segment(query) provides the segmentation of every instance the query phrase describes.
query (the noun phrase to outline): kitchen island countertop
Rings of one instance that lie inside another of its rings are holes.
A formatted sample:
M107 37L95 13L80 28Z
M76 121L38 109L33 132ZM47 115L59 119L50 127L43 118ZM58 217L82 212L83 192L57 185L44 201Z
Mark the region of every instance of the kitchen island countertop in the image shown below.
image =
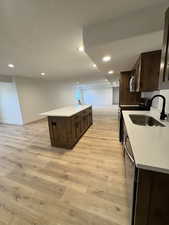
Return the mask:
M42 116L50 116L65 117L70 117L78 113L79 112L88 108L92 106L90 105L74 105L65 107L59 108L57 108L57 109L46 112L39 114Z

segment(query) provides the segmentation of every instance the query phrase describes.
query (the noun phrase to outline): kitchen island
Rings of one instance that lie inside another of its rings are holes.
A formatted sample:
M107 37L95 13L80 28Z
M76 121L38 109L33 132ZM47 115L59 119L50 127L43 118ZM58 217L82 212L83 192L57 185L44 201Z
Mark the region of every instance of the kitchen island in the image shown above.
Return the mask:
M42 113L40 114L43 116L47 116L48 118L49 131L50 135L51 145L56 147L60 147L68 149L72 149L75 144L77 143L80 138L92 124L93 123L92 116L92 109L91 105L73 105L75 106L70 106L56 109L48 112Z

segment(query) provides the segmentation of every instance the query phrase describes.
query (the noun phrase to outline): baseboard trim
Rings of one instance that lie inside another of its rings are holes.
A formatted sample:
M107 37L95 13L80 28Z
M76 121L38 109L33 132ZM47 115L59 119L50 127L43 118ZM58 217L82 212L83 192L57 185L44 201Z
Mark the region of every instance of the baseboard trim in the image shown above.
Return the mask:
M31 121L27 123L24 123L23 126L31 124L41 122L39 121L47 120L47 117L43 117L45 118L36 119L38 120Z

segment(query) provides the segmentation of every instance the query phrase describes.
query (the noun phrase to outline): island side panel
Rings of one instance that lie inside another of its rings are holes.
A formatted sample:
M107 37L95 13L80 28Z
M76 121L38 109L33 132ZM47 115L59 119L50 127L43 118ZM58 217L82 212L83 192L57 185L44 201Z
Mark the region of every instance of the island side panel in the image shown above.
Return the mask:
M49 133L51 144L52 146L56 145L54 143L54 136L52 124L52 118L48 116L48 121Z
M66 117L59 117L49 116L48 119L49 129L51 144L52 146L59 147L67 148L69 143L68 138L68 129L70 126L70 119Z
M88 108L83 110L70 117L65 117L49 116L48 119L49 129L50 135L51 145L57 147L61 147L69 149L72 149L75 144L77 143L80 138L87 130L92 124L93 123L92 114L92 108L90 107Z

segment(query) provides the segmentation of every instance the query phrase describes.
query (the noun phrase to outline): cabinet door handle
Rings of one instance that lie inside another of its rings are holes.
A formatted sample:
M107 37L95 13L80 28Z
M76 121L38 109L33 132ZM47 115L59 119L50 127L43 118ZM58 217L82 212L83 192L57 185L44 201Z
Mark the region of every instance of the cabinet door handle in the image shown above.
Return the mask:
M127 135L125 138L124 145L125 151L129 158L133 164L135 163L134 159L130 153L129 153L127 145L126 146L127 139L129 139Z

